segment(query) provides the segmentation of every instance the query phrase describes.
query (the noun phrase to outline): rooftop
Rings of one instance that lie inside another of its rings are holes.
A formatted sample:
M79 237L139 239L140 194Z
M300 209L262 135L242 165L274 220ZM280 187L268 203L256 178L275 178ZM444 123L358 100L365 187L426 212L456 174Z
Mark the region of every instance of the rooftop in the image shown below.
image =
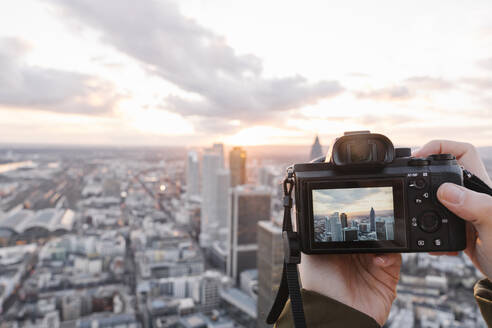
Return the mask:
M59 230L65 230L69 231L72 230L74 222L74 212L69 209L48 208L39 211L35 211L23 209L15 210L10 212L0 219L0 230L3 229L10 230L18 234L22 234L27 230L33 228L42 228L52 232Z

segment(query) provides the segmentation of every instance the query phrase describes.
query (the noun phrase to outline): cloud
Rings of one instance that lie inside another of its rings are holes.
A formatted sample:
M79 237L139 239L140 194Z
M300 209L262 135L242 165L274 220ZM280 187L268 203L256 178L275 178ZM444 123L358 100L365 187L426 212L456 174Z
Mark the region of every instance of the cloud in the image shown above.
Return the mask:
M112 45L120 51L139 61L149 71L160 76L184 90L199 96L200 100L191 100L175 95L165 98L163 106L185 116L200 116L224 121L233 120L256 122L275 117L281 112L317 102L322 99L335 96L343 92L343 87L336 81L308 82L303 76L294 76L275 78L264 77L262 73L262 60L252 54L238 55L225 39L181 14L177 7L168 1L159 2L149 1L134 2L129 0L96 2L79 0L71 1L54 0L60 7L66 17L78 17L83 24L87 24L101 32L103 41Z
M492 57L478 61L478 65L482 68L484 68L488 70L492 70Z
M409 87L414 89L425 90L444 90L452 88L454 86L453 83L442 78L437 78L426 76L414 76L416 77L411 77L405 80L405 84Z
M475 77L473 78L462 78L461 81L463 83L474 87L481 90L492 90L492 78L481 78Z
M366 188L329 189L322 189L313 191L313 196L314 212L320 214L330 214L336 211L342 212L365 211L369 212L369 208L373 207L376 209L391 209L393 204L392 187L368 187Z
M391 87L377 89L365 92L363 91L359 91L355 93L357 98L362 99L369 99L387 101L394 101L405 100L409 99L413 97L413 95L408 87L404 86L393 86Z
M413 123L414 124L419 121L418 117L410 115L405 115L394 113L390 115L363 115L356 118L356 121L366 126L373 126L384 125L397 126L403 124Z
M0 106L36 109L66 113L101 114L110 112L116 105L120 97L116 95L111 84L91 76L77 73L26 65L21 62L22 58L29 49L29 45L21 40L13 38L2 38L0 42L0 69L2 73L0 77Z
M415 97L418 92L433 91L441 91L450 89L454 87L453 83L444 79L426 76L415 76L406 79L398 85L366 91L356 91L355 96L360 99L371 99L381 101L401 101L408 100Z

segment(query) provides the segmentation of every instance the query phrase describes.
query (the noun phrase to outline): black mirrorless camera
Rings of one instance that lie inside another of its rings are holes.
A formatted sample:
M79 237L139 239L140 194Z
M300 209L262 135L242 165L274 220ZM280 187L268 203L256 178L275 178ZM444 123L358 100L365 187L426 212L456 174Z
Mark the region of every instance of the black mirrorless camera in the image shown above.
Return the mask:
M447 154L438 154L423 158L412 158L410 148L395 148L388 138L380 134L373 134L368 131L348 132L334 142L326 161L294 165L294 172L297 228L300 237L301 251L308 254L347 253L461 251L466 247L465 222L441 205L436 196L437 189L443 183L448 181L463 186L463 173L454 156Z

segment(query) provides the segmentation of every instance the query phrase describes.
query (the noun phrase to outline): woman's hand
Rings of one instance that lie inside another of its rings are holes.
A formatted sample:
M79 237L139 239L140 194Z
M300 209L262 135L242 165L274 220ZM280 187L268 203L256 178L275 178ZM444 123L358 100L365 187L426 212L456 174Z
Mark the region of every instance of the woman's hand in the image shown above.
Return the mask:
M358 254L336 255L303 255L299 268L303 288L322 294L356 309L368 315L374 319L382 326L386 321L396 294L396 286L398 282L401 264L401 254Z
M464 187L449 183L445 183L438 189L437 196L441 203L458 216L467 221L467 247L465 252L470 258L476 267L486 276L492 280L492 197L488 195L475 192ZM492 183L488 175L475 147L471 144L442 140L430 141L413 155L417 157L424 157L431 154L448 153L453 154L461 165L474 174L491 187Z

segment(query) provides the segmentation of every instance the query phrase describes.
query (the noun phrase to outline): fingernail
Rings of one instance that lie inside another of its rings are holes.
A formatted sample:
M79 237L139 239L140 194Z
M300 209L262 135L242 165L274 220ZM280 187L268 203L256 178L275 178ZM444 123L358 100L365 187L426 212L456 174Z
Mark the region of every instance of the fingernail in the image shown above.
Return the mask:
M438 195L440 199L449 203L451 203L455 205L459 205L463 202L465 195L463 190L459 187L453 184L449 183L445 183L439 188Z
M386 261L385 260L383 256L376 256L374 260L376 263L376 264L380 265L384 265Z

